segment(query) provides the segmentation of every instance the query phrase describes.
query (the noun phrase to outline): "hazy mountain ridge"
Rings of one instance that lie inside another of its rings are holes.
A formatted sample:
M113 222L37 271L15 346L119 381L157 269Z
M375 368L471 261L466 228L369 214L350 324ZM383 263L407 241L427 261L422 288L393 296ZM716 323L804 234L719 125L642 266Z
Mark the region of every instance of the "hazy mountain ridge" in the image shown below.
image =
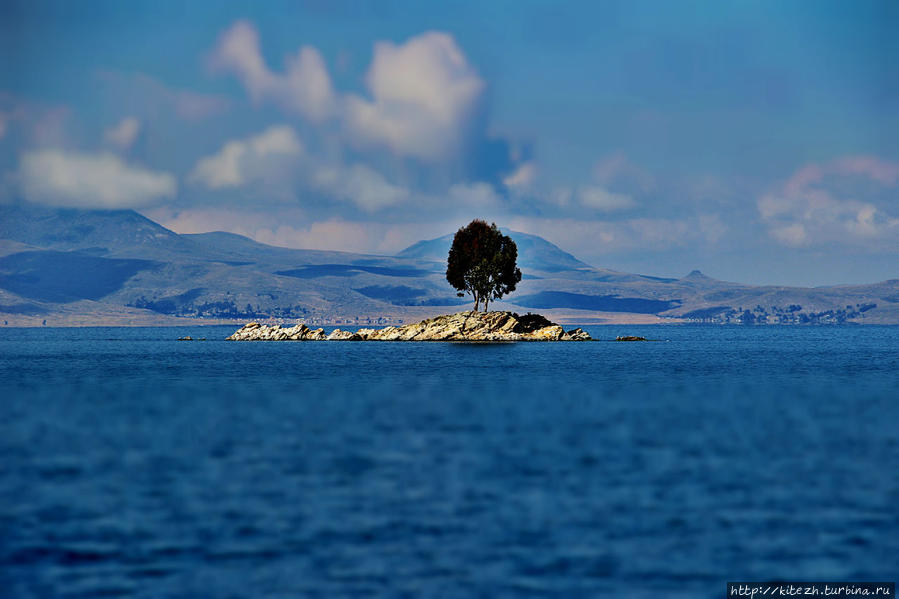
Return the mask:
M455 311L470 301L459 297L444 279L445 258L453 235L418 242L392 256L274 247L235 234L220 232L180 235L132 211L95 211L17 206L0 206L0 319L12 325L47 320L49 324L104 322L105 314L141 322L176 317L227 319L298 319L321 322L361 318L360 322L393 321ZM842 322L899 323L899 279L865 285L806 288L743 285L715 280L695 271L679 279L652 277L593 267L538 236L508 231L519 247L519 263L525 276L515 293L495 305L499 309L548 312L567 320L619 320L635 315L714 322L817 323Z
M503 233L511 236L518 248L518 264L524 270L536 270L551 272L593 268L547 241L537 236L511 231L503 229ZM444 266L454 235L449 234L436 239L419 241L396 254L396 257L435 261Z

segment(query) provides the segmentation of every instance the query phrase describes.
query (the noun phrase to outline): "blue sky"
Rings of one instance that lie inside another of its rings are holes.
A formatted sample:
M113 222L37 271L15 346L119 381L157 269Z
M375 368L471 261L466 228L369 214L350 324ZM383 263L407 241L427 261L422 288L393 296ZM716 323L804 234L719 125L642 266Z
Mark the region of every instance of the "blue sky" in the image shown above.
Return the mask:
M596 266L678 277L697 267L716 278L753 283L821 285L899 278L899 5L895 2L643 2L507 3L319 2L217 3L135 2L48 3L13 0L0 10L0 201L105 208L134 208L181 233L225 229L278 245L392 253L419 239L446 234L476 216L545 237Z

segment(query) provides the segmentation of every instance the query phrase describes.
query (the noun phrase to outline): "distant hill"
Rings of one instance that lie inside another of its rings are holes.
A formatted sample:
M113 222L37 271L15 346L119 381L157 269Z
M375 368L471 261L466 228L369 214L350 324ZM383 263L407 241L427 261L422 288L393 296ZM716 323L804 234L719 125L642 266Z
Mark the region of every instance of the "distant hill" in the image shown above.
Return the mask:
M444 279L445 261L453 235L421 241L392 256L269 246L229 232L180 235L130 210L109 211L60 209L14 205L0 207L0 321L12 325L55 324L159 324L179 318L203 318L224 321L256 319L304 320L310 322L394 322L455 311L470 305L468 297L460 299ZM682 321L741 323L899 323L899 279L868 285L813 288L750 286L716 280L696 271L678 279L618 272L591 266L538 236L510 231L519 249L519 263L525 275L516 292L494 305L499 309L542 311L562 321L651 322Z
M37 247L67 251L76 250L87 251L99 254L120 254L156 252L191 252L194 248L186 239L136 212L129 210L89 210L48 208L28 205L14 206L0 206L0 239L16 241Z
M510 236L516 244L518 249L518 264L524 270L535 270L547 272L557 272L567 270L590 269L591 266L583 262L551 243L540 237L513 231L503 230L503 233ZM429 260L445 264L454 234L449 234L436 239L420 241L408 247L395 255L399 258Z

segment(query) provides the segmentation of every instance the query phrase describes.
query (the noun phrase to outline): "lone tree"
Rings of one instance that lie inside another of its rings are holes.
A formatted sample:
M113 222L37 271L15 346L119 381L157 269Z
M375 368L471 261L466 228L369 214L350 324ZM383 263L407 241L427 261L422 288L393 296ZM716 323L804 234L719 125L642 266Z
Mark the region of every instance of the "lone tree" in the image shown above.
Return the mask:
M458 296L463 297L466 292L471 293L474 299L474 310L477 311L482 301L486 312L490 301L500 299L504 295L513 291L522 277L520 269L516 267L517 253L517 246L511 238L502 234L494 223L488 226L484 220L474 220L456 232L448 257L446 276L448 282L459 291Z

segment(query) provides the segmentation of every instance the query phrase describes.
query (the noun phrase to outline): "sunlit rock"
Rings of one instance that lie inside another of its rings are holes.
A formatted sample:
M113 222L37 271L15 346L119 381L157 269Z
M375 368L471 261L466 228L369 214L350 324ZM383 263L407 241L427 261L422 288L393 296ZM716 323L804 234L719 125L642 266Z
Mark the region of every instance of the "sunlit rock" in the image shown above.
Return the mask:
M249 323L230 336L227 340L320 340L339 341L356 340L379 341L458 341L481 342L548 341L586 341L592 338L579 327L566 333L562 327L537 314L527 314L523 316L510 312L483 312L467 311L433 318L401 326L390 326L380 329L367 328L354 332L337 329L326 335L322 329L310 330L304 325L283 328L279 325L262 325L258 323Z

